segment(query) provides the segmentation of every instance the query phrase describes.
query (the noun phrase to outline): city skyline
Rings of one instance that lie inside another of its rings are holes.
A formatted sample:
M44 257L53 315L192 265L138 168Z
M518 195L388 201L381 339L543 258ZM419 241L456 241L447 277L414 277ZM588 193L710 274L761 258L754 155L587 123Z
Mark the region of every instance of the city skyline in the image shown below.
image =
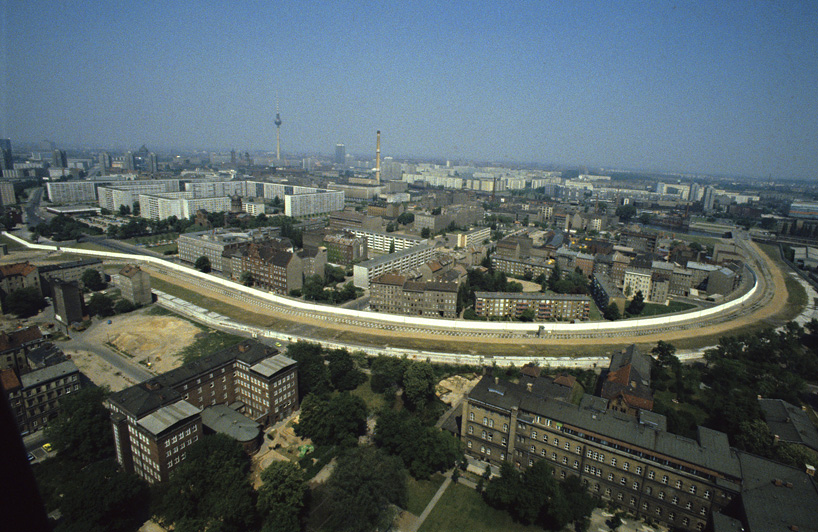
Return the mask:
M48 8L61 23L35 35L46 3L0 2L1 69L6 74L0 84L0 137L10 137L17 144L50 138L61 145L199 147L276 150L276 91L280 100L282 153L331 153L336 143L345 144L349 153L374 153L373 131L383 131L383 156L417 156L486 161L535 162L678 172L808 178L818 163L818 96L814 90L818 6L812 3L691 5L504 3L438 5L433 3L320 5L248 3L235 7L154 6L138 3L109 6L76 1Z

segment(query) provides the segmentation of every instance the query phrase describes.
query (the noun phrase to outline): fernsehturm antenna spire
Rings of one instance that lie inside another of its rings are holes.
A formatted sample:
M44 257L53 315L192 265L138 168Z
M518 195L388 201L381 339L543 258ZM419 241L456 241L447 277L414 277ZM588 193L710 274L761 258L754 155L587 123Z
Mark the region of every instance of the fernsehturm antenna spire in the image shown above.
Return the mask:
M280 147L280 127L282 123L279 110L278 94L276 94L276 113L275 124L277 129L276 133L276 137L277 142L276 147L276 158L279 162L281 158Z

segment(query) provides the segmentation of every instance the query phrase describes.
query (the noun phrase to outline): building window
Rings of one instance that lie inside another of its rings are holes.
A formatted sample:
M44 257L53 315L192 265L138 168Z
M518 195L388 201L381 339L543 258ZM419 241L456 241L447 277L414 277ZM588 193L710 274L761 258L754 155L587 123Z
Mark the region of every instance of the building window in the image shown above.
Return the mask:
M487 417L483 417L483 425L487 425L488 423L488 419Z
M682 487L682 482L679 480L677 480L675 484L675 486L677 489L681 489Z
M652 489L651 487L647 487L645 490L645 492L647 495L651 495L652 493Z
M470 439L467 443L467 447L470 449L472 448L472 444L473 445L471 440Z
M484 430L483 429L481 436L484 439L488 438L487 437L487 432Z
M537 432L532 430L531 433L531 438L536 440L537 438Z
M617 460L614 456L611 460L611 464L612 466L616 466L617 462Z
M581 454L581 451L582 447L578 445L576 447L576 454Z
M568 461L567 457L563 457L562 459L562 463L567 465Z
M503 427L503 431L506 432L508 432L508 424L506 424L504 423Z
M668 477L667 475L663 475L662 479L662 483L664 484L668 484Z
M647 511L649 507L647 502L643 502L642 507L643 510L646 511Z
M613 480L613 474L611 473L609 473L607 477L608 482Z
M707 514L707 508L705 507L701 507L699 514L703 516Z
M710 499L712 495L712 494L710 490L706 490L704 494L704 498L706 499Z
M635 506L636 505L636 501L635 497L630 497L630 504L631 506Z
M665 492L664 491L660 491L658 495L658 497L660 500L664 500L665 496Z
M677 505L679 501L679 500L678 496L674 496L672 499L672 504Z
M689 524L689 518L685 517L684 517L682 521L683 526L688 526Z
M470 412L469 414L469 418L471 421L475 421L473 420L475 419L474 412Z
M468 434L473 434L473 426L470 425L468 428Z
M662 511L661 507L657 507L656 510L656 514L657 516L661 516L662 515Z
M691 502L687 502L685 506L686 509L688 510L692 510L692 504Z
M648 472L648 478L652 480L655 478L655 472L651 470L651 471Z
M642 468L641 466L637 466L636 469L636 474L640 475L642 472Z
M689 492L692 494L696 494L697 490L697 486L693 485L691 485L689 489Z
M560 475L561 479L565 479L566 477L566 473L565 471L561 471Z
M639 483L634 481L632 486L634 490L638 490L639 486Z
M626 484L627 480L625 477L622 477L620 481L620 484L624 486Z
M673 521L674 521L676 516L675 512L670 512L668 515L668 520L672 522Z
M626 461L623 465L623 469L626 471L630 470L629 469L629 463L627 462Z
M559 439L555 437L553 440L553 445L558 446L559 446Z
M492 419L490 419L488 425L491 428L495 427L494 426L494 420Z
M576 469L578 469L579 465L579 462L576 460L575 459L573 466Z
M610 488L606 488L604 493L606 497L610 497L611 493L611 489Z
M566 442L564 446L565 450L570 450L570 442Z

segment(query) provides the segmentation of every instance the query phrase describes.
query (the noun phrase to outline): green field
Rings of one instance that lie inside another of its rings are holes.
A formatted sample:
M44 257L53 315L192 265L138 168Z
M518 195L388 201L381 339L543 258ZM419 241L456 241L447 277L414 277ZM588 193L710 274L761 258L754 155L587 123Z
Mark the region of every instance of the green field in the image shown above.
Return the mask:
M514 522L508 513L492 508L485 503L480 495L474 490L459 484L451 484L420 528L418 532L444 532L459 531L482 532L527 532L542 531L542 527L536 526L525 526Z
M407 501L406 510L418 517L424 510L443 482L446 477L439 473L434 475L428 480L416 480L410 476L407 482Z
M385 401L383 395L373 392L370 385L370 377L367 381L351 392L351 394L359 397L366 403L367 407L370 412L376 412L385 406Z

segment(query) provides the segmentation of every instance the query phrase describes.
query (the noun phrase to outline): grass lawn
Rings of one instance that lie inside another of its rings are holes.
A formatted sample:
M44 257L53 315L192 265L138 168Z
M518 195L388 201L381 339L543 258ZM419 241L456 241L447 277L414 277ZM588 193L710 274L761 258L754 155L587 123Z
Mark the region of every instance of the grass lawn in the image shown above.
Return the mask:
M5 236L0 235L0 243L5 243L9 251L27 249L25 246L12 239Z
M690 309L695 308L695 305L676 301L672 301L667 305L652 303L646 303L642 313L641 312L640 317L647 317L683 311Z
M166 254L164 253L168 251L173 253L171 254L178 254L178 249L177 244L167 244L165 245L152 246L145 248L158 253Z
M188 363L202 356L207 355L236 344L244 340L242 337L214 330L208 330L197 337L196 342L180 351L183 358L183 363Z
M671 402L676 398L676 394L668 390L655 392L655 398L665 403L675 410L681 412L687 412L694 416L698 425L704 425L707 418L707 413L696 405L684 402L676 403Z
M420 532L448 532L456 530L475 532L527 532L542 531L542 527L536 526L524 526L514 522L510 516L505 512L491 508L483 501L481 496L474 490L459 484L451 484L420 528Z
M415 515L418 516L422 513L443 482L445 477L441 474L437 473L428 480L417 480L409 476L407 483L407 505L406 510Z
M354 390L351 391L351 394L359 397L366 403L367 407L370 412L376 412L385 406L385 401L382 394L378 394L372 391L370 384L371 377L368 377L367 381L362 384Z

